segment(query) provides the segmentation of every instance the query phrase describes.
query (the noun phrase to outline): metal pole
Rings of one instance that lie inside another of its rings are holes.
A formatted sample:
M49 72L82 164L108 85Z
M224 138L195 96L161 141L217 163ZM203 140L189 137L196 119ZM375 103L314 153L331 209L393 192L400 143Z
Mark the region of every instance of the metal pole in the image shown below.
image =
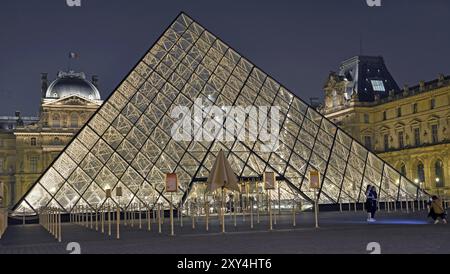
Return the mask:
M174 236L174 228L173 211L173 195L171 191L170 200L170 218L171 232L171 236Z
M108 210L107 208L108 214L108 235L111 236L111 208L109 204L108 206Z
M180 227L183 227L183 216L184 218L183 213L183 206L181 203L180 212Z
M315 202L315 227L318 228L319 228L318 219L318 209L319 211L318 204L318 194L316 193L317 191L318 190L314 189L315 200L314 204Z
M104 211L104 205L102 205L101 209L100 207L101 219L101 233L105 234L104 233L104 218L105 220Z
M209 231L209 208L208 203L205 199L205 210L206 226L206 231Z
M293 199L293 203L292 214L293 227L296 227L296 206L295 199Z
M146 215L147 213L147 230L150 231L151 231L151 210L149 206L147 206Z
M253 199L251 199L250 202L250 217L251 229L255 228L254 227L253 218Z
M96 205L95 212L95 228L97 232L98 230L98 208Z
M58 242L61 242L62 240L62 231L61 216L61 211L58 211L58 224L59 226L58 231L59 233L58 238Z
M222 233L225 233L225 221L224 214L225 216L224 207L224 188L222 188L222 199L221 204L222 226Z
M158 230L160 234L162 233L161 220L161 205L159 202L158 207Z
M141 209L141 205L142 204L138 203L138 207L139 221L139 229L142 229L142 222Z
M269 230L273 230L272 218L271 201L271 197L270 193L271 191L269 188L268 193L268 203L269 219Z
M117 212L116 225L117 235L117 239L120 239L120 207L121 206L117 205L116 212Z

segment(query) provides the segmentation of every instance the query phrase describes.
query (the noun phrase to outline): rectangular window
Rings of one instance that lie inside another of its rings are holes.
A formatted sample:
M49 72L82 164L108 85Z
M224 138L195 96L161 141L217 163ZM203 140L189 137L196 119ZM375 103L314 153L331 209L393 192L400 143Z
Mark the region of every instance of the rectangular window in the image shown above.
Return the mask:
M385 87L383 81L379 80L371 80L372 87L374 91L380 91L385 92Z
M415 128L414 131L414 142L415 146L419 146L420 144L420 130L419 128Z
M383 113L383 119L384 121L387 120L387 114L385 110Z
M37 173L38 171L38 165L39 157L37 156L31 156L30 159L30 172L33 173Z
M438 125L432 125L432 143L437 143L439 142L438 133Z
M368 114L364 114L364 123L368 124L369 122L369 115Z
M4 159L2 158L0 158L0 174L4 173L3 172L4 166L3 168L4 163Z
M369 136L364 136L364 143L366 148L370 150L372 149L372 144L371 137Z
M418 111L418 107L417 103L414 103L412 109L412 111L415 115Z
M399 148L404 148L404 134L403 132L399 132L398 135L398 140Z
M435 107L435 102L436 104L434 97L432 100L431 98L430 107L432 109L436 108Z
M31 138L31 146L36 146L37 145L36 138Z
M399 108L397 110L397 117L401 117L402 115L402 110L403 109Z
M386 134L384 136L384 150L387 151L389 150L389 136L390 135Z

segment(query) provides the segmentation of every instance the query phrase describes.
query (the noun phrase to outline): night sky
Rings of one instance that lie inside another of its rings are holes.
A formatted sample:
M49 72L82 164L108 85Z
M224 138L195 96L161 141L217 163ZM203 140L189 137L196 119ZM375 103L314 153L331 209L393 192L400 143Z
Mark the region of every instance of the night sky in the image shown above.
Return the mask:
M1 0L0 5L0 115L13 115L16 109L27 115L37 115L40 101L40 72L48 72L51 80L55 78L57 71L67 69L69 51L77 52L81 57L72 66L87 73L89 77L93 74L99 75L102 98L107 97L154 42L180 11L184 11L259 67L304 99L322 96L322 88L329 72L338 69L340 62L360 53L360 41L362 36L362 53L366 55L382 55L400 87L404 84L415 85L421 80L429 80L437 78L438 73L450 74L450 0L382 0L383 7L369 8L364 0L307 0L303 1L285 0L159 0L82 0L82 8L69 8L64 0Z

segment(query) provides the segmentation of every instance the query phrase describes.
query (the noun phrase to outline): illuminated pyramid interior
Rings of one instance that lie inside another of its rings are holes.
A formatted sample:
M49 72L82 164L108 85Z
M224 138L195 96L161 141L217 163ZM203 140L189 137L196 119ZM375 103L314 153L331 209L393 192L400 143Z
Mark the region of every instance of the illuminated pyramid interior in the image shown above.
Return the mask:
M235 172L242 177L259 177L266 171L273 171L282 181L280 185L283 198L294 196L309 202L313 199L313 190L309 188L308 175L310 170L317 169L321 175L320 203L361 202L365 200L364 190L368 184L377 186L380 201L414 199L418 191L417 186L409 181L393 168L369 151L292 93L182 12L77 135L14 208L16 214L34 215L42 207L51 206L61 208L68 212L75 206L82 205L94 208L103 204L106 199L106 190L122 187L121 208L137 202L152 206L161 201L167 207L170 200L164 191L166 173L175 172L179 177L180 191L173 198L175 206L190 199L189 194L199 179L207 177L219 151L223 149ZM174 121L170 116L172 109L179 105L193 107L195 98L202 98L204 104L223 106L279 106L281 113L280 145L274 152L262 152L260 140L251 142L235 140L230 142L212 141L176 141L171 138L171 131ZM118 199L113 194L112 201L117 203Z

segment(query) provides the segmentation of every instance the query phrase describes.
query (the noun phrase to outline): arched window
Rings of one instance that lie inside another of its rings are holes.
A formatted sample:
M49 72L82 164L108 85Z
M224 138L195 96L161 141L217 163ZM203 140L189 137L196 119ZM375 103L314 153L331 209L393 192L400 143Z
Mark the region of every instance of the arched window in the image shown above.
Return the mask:
M74 128L78 128L78 115L76 113L72 113L71 116L71 127Z
M407 177L407 173L405 164L403 162L400 167L400 172L402 176Z
M54 114L52 117L52 126L55 128L59 128L60 126L60 116L58 114Z
M57 137L55 137L53 141L54 146L55 145L58 145L62 144L60 139Z
M437 160L435 163L435 175L436 187L444 187L445 185L444 170L443 163L441 160Z
M419 162L417 166L417 178L419 181L420 182L425 182L425 177L424 166L422 162Z

